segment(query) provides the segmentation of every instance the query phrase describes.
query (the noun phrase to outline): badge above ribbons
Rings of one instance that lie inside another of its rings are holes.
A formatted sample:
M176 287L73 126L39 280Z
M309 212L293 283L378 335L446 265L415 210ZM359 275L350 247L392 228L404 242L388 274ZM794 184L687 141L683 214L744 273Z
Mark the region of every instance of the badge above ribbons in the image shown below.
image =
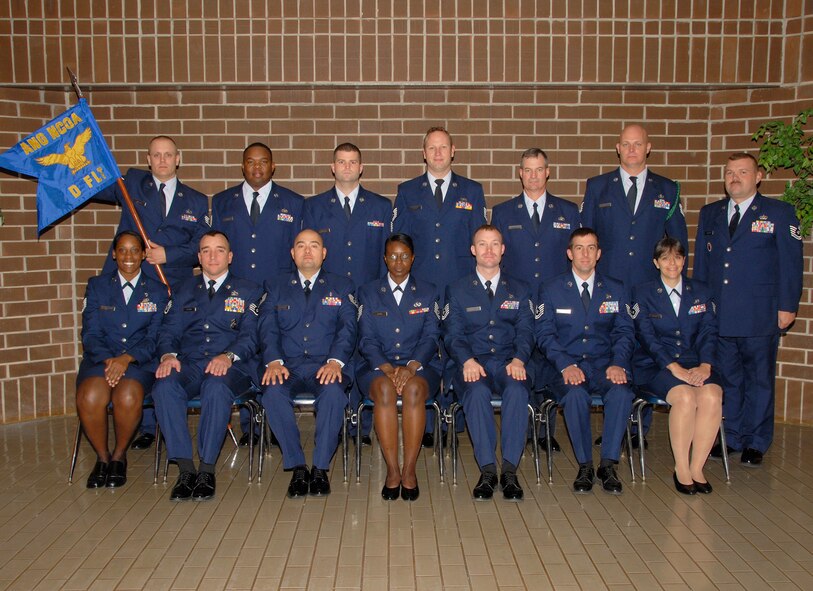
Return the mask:
M115 183L120 176L120 171L84 98L77 105L61 114L25 138L0 156L0 167L38 179L37 199L39 233L111 184Z

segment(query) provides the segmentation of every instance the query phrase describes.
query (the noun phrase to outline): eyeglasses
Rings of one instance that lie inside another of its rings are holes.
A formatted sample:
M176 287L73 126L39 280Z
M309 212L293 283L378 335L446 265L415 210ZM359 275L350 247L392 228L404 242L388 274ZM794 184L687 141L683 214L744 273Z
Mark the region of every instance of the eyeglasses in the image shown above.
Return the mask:
M403 253L399 254L392 254L385 257L386 259L392 262L400 261L405 262L409 261L413 255L410 253Z

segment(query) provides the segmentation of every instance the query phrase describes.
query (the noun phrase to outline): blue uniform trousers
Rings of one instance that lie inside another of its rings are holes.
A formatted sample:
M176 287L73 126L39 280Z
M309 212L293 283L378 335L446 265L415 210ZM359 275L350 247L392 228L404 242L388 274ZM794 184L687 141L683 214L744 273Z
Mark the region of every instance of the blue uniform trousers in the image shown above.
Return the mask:
M315 447L313 455L313 466L327 471L338 444L338 436L344 420L344 411L348 404L346 389L350 379L344 374L341 383L320 384L315 376L322 363L309 361L302 363L286 363L290 375L283 384L273 384L266 387L262 399L262 403L266 411L269 425L279 441L283 457L283 468L287 470L306 463L296 419L293 408L293 398L298 393L311 393L316 395L315 410L316 415L315 434Z
M554 392L561 406L577 462L583 464L592 462L592 436L590 420L591 402L592 395L600 395L604 404L604 419L602 433L601 458L617 462L620 457L620 450L628 419L630 415L634 394L629 384L617 385L609 381L603 374L587 375L585 382L577 386L565 385L561 377L553 387Z
M501 445L502 459L518 466L525 444L528 417L529 380L519 381L508 376L505 368L510 360L480 358L479 362L484 368L487 375L474 382L463 382L462 371L458 372L456 387L460 388L462 401L466 422L473 445L475 458L480 467L496 463L496 426L493 409L491 405L492 393L502 398L501 419Z
M233 400L251 387L251 379L241 368L239 362L230 368L225 376L214 376L204 373L208 360L195 363L184 361L180 372L174 371L167 377L156 380L152 392L159 424L166 440L168 458L173 459L193 459L192 446L187 417L187 402L199 395L201 403L200 419L198 429L198 455L202 463L215 464L222 447L230 417Z
M727 444L737 450L751 448L765 453L771 445L774 431L775 379L776 361L779 335L756 337L720 337L718 344L719 373L723 383L723 407Z

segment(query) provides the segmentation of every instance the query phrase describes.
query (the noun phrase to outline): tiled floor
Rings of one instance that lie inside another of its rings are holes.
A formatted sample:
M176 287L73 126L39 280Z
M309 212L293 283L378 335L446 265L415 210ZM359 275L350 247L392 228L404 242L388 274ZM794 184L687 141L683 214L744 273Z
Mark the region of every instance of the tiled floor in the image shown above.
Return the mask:
M462 437L459 485L440 484L433 453L423 453L420 460L421 497L416 503L386 502L380 498L384 467L377 447L364 449L361 484L342 482L340 459L331 472L333 492L328 498L286 499L289 476L281 471L277 447L268 459L263 483L246 484L246 449L236 451L228 441L219 461L217 499L204 503L170 503L167 498L176 471L171 467L169 485L152 485L152 453L130 453L130 482L121 490L88 491L83 484L94 460L88 444L83 442L75 484L65 484L76 418L64 418L0 427L0 588L5 589L392 589L813 589L813 428L777 425L776 440L761 469L745 469L733 457L731 485L724 484L721 464L710 461L706 474L716 489L710 496L681 497L672 488L665 416L657 414L650 442L647 482L631 482L624 466L624 495L615 498L600 491L576 497L569 488L576 471L569 445L555 456L554 484L536 485L529 456L522 461L521 478L527 496L523 502L473 502L469 492L478 477L468 438ZM312 435L312 418L306 414L300 421L309 440Z

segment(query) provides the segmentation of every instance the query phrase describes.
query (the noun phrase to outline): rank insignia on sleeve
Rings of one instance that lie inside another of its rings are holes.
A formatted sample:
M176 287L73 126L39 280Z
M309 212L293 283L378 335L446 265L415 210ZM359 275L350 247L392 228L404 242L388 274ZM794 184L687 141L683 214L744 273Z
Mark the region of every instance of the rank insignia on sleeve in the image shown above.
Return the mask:
M536 321L544 315L544 310L545 306L543 302L542 304L541 302L534 312L534 317Z
M166 306L164 310L164 313L165 315L169 313L173 304L173 300L171 299L169 299Z
M362 315L363 311L363 305L358 305L357 310L357 322L359 321Z
M448 317L450 310L450 306L447 302L443 308L442 315L441 319L444 320Z
M789 228L790 233L791 237L795 239L801 241L802 237L799 226L790 225Z
M638 303L636 303L631 306L628 304L626 304L626 308L629 316L634 320L636 319L640 312L640 308Z
M440 309L439 304L436 300L433 305L434 311L434 312L438 320L442 319L441 318L441 313Z
M87 306L87 297L84 297L83 299L82 306L82 310L81 310L83 313Z
M390 231L393 232L394 230L394 223L398 215L398 208L394 208L393 210L390 227Z
M360 305L355 295L351 293L347 296L351 304L355 306L357 309L361 306Z

